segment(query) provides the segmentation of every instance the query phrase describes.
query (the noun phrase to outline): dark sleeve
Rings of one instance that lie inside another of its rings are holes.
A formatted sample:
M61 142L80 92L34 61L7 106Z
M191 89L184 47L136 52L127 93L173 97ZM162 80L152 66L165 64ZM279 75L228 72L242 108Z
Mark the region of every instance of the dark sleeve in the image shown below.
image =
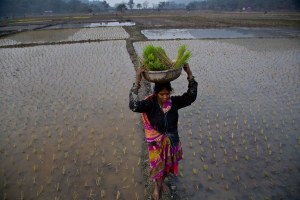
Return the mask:
M143 100L139 100L138 97L138 91L139 87L135 86L133 86L130 91L129 98L129 108L134 112L140 112L138 113L146 112L152 109L152 107L153 103L151 99Z
M179 96L174 96L173 99L172 103L174 102L175 105L177 109L179 109L190 105L196 100L197 96L197 90L198 84L194 79L189 80L188 89L183 95Z

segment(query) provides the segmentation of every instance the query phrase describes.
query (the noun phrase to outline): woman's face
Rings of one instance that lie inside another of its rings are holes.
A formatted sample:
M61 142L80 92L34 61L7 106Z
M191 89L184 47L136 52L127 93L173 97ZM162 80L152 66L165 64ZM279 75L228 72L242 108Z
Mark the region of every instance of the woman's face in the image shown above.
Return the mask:
M170 91L168 91L168 90L164 88L165 89L163 89L159 92L157 94L158 101L161 105L162 104L166 102L170 99Z

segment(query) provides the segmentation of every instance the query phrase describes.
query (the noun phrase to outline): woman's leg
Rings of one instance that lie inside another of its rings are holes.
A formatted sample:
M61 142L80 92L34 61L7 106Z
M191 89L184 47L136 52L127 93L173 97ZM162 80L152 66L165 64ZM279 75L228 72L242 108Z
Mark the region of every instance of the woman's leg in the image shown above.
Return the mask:
M156 179L154 182L154 186L153 199L155 200L159 200L160 196L160 194L162 186L163 179L162 178L160 179Z
M162 192L165 193L169 193L170 192L169 188L165 182L164 179L165 181L166 175L164 175L162 179L162 185L161 189L162 187Z

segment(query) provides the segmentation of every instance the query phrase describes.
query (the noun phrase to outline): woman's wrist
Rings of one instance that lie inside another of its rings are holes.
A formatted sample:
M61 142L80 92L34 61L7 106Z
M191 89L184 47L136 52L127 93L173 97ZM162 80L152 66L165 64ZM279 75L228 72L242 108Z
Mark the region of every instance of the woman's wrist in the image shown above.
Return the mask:
M139 81L137 81L133 83L133 86L140 87L141 86Z
M135 83L140 84L141 81L142 80L137 78L135 81Z
M189 80L191 80L195 77L191 74L189 74L187 78Z

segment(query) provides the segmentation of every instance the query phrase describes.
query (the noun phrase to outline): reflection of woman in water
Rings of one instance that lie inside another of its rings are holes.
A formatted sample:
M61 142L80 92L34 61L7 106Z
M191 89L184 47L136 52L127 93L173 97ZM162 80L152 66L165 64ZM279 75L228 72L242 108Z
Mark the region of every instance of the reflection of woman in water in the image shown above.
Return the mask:
M148 144L150 171L150 175L154 182L154 189L153 198L156 200L160 198L161 191L166 192L169 190L167 186L164 182L165 177L170 173L178 176L178 163L182 158L182 150L180 140L178 134L178 110L189 105L194 102L197 96L197 88L198 84L195 80L188 64L184 64L184 70L187 74L187 78L189 83L187 92L180 96L170 96L172 90L170 82L160 84L156 83L154 87L154 94L149 96L144 100L138 100L138 92L140 85L142 69L137 69L136 74L136 81L130 91L129 99L130 98L129 106L132 111L142 113L142 118L144 126L146 141Z

